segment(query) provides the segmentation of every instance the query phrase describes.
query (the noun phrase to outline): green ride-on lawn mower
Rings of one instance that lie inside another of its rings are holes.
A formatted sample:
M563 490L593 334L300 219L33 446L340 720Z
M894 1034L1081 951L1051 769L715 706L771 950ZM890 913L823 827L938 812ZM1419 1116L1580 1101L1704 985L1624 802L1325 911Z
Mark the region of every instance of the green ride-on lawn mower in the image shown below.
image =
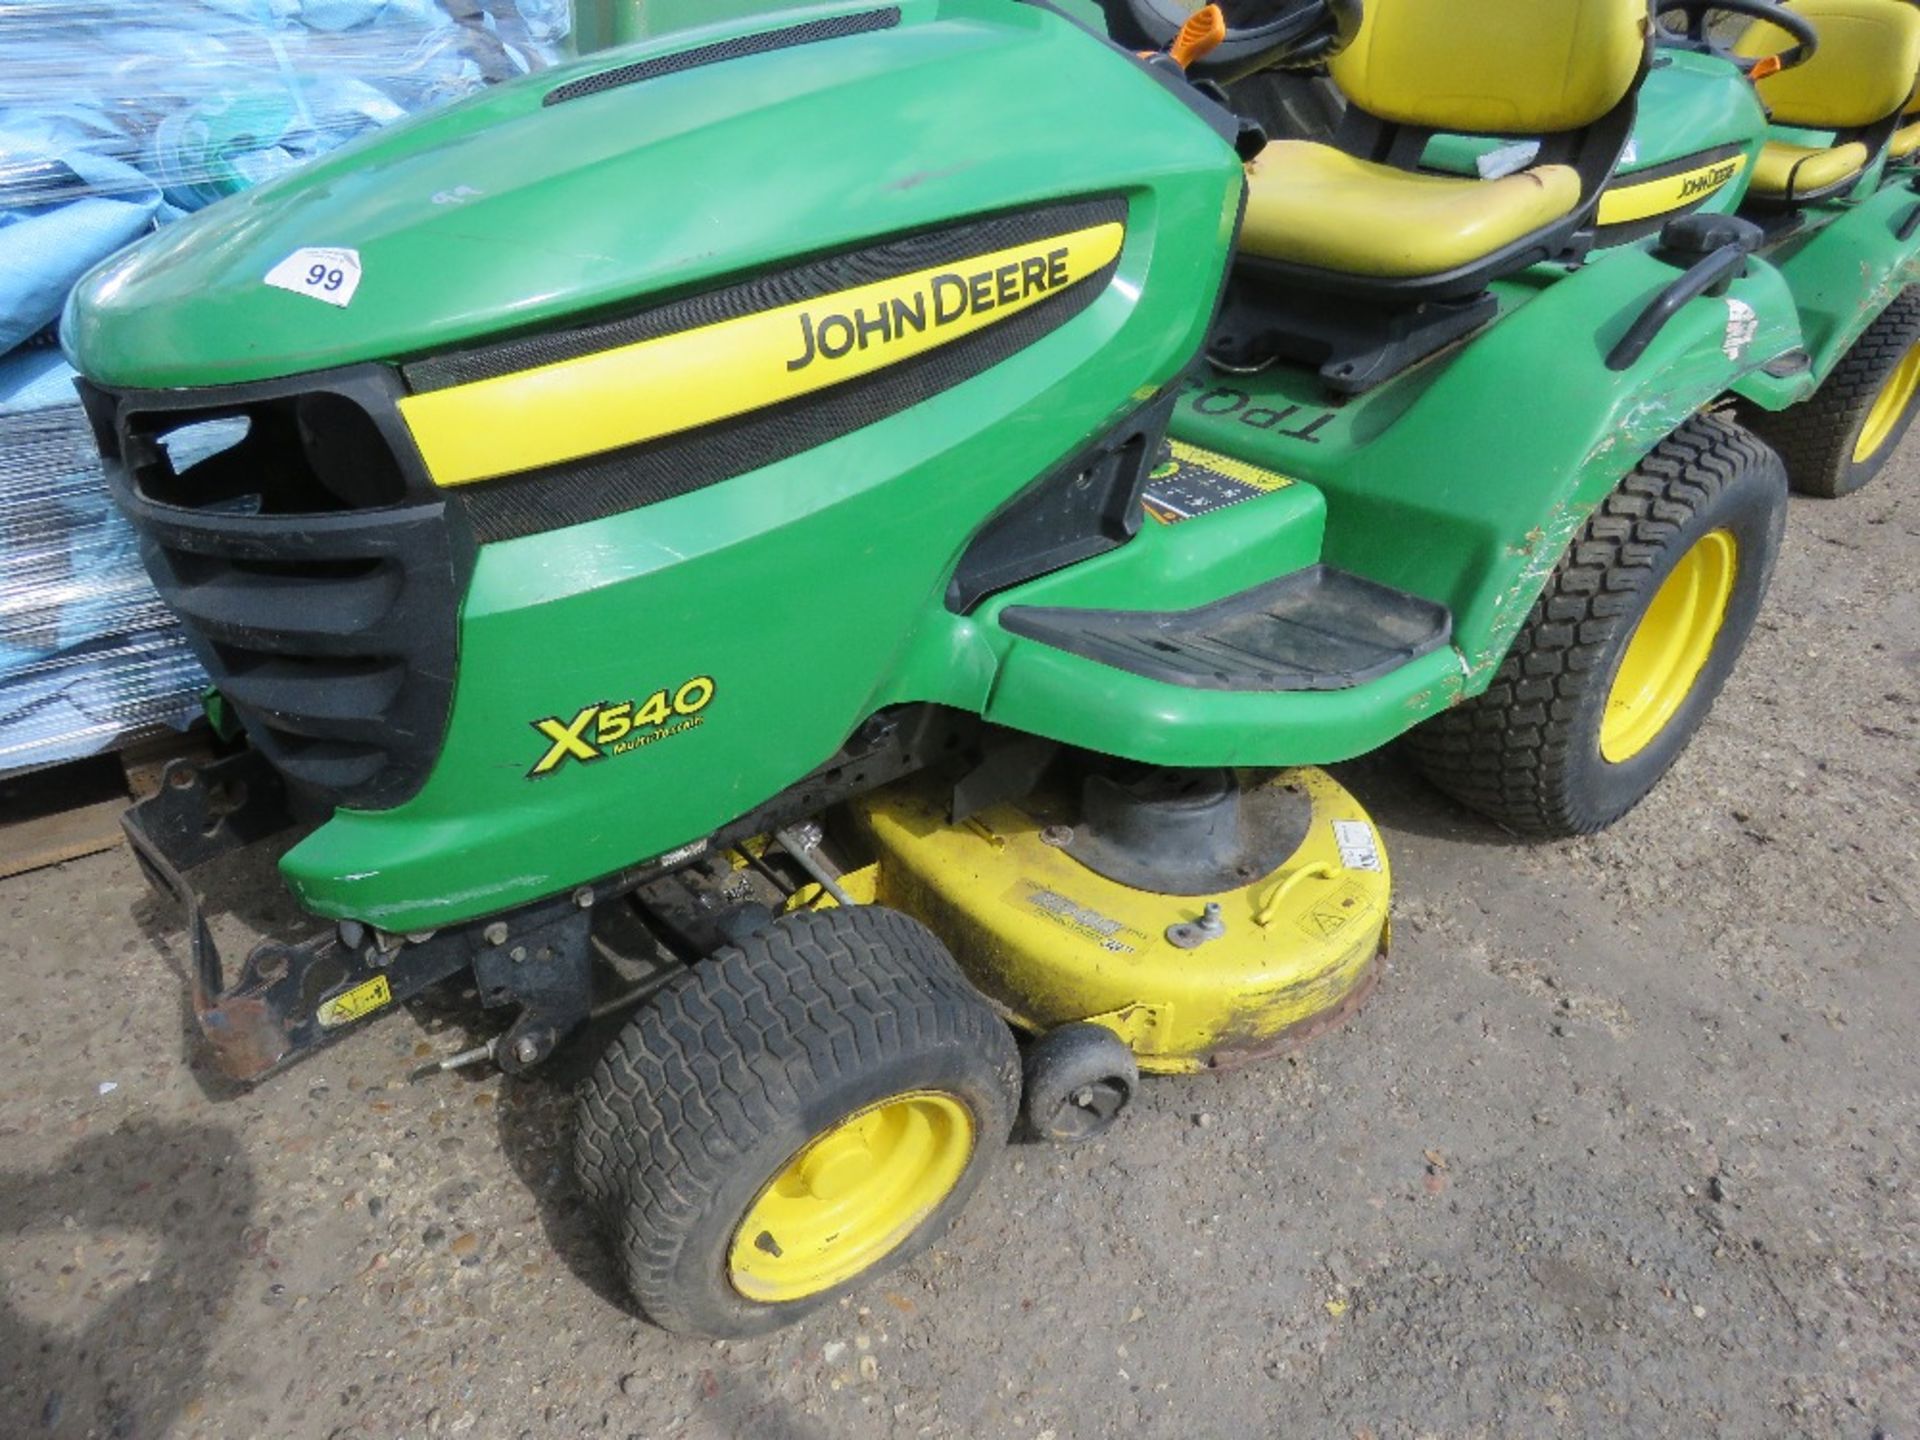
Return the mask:
M1757 82L1773 122L1756 157L1740 210L1763 229L1762 253L1781 270L1795 299L1804 337L1800 352L1737 386L1740 419L1778 451L1798 492L1832 499L1855 493L1881 473L1920 411L1920 290L1920 200L1909 163L1920 146L1920 126L1913 114L1920 91L1920 7L1907 0L1792 0L1792 18L1813 24L1820 45L1803 64ZM1762 16L1735 42L1736 59L1746 65L1776 45L1786 18Z
M1388 861L1355 799L1317 769L1405 736L1441 785L1518 832L1573 836L1612 822L1655 786L1700 724L1748 638L1781 539L1787 487L1775 456L1711 405L1803 344L1781 272L1696 217L1583 265L1653 54L1645 0L1320 0L1266 7L1254 55L1208 11L1166 48L1129 0L1106 6L1115 40L1043 0L860 0L678 33L509 86L386 133L148 239L83 282L63 327L116 494L248 747L208 766L178 763L127 824L136 855L187 911L195 1013L223 1072L256 1080L442 981L463 978L512 1021L466 1060L530 1070L598 1016L624 1022L583 1088L576 1167L641 1309L668 1328L732 1336L793 1320L930 1242L967 1198L1014 1123L1058 1140L1100 1133L1149 1074L1205 1071L1296 1045L1365 998L1388 940ZM198 868L295 825L279 871L320 932L223 961ZM1214 83L1261 63L1329 64L1353 103L1337 147L1265 139L1221 104ZM1493 180L1424 174L1417 157L1439 131L1539 140L1538 164Z
M1792 350L1734 385L1738 418L1782 455L1795 490L1830 499L1858 491L1883 469L1920 409L1920 293L1908 293L1920 274L1920 202L1913 165L1920 151L1920 8L1910 0L1731 0L1727 3L1655 3L1663 25L1628 153L1599 203L1595 247L1639 246L1682 215L1734 217L1757 228L1742 239L1785 277L1802 339ZM1512 156L1484 140L1447 135L1430 146L1426 163L1455 175L1497 172Z

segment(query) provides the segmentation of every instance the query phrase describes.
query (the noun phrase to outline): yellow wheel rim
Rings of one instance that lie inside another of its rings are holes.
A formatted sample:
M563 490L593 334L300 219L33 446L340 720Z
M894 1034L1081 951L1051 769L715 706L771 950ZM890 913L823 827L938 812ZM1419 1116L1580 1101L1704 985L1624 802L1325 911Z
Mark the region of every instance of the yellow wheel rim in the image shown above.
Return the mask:
M1642 752L1664 731L1691 692L1723 627L1737 572L1738 546L1727 530L1716 530L1703 537L1686 553L1656 594L1631 636L1608 698L1599 738L1604 759L1620 764Z
M1890 375L1872 405L1853 453L1854 463L1863 463L1881 451L1893 435L1916 395L1920 393L1920 344L1916 344L1903 358Z
M971 1111L958 1098L941 1092L912 1092L866 1107L814 1138L794 1156L754 1201L736 1231L728 1255L730 1281L741 1295L764 1304L798 1300L838 1286L878 1263L916 1232L960 1182L975 1149L975 1127Z

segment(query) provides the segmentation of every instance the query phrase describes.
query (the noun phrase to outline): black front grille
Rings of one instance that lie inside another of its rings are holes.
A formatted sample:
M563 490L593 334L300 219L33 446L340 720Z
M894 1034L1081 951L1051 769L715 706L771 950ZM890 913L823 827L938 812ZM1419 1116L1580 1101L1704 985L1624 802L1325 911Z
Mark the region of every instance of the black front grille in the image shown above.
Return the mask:
M474 550L463 518L432 490L395 408L400 379L382 366L291 381L188 392L85 392L116 500L138 531L146 566L163 599L183 618L197 655L263 755L288 778L330 804L377 810L400 804L418 791L438 753L452 701L459 609Z

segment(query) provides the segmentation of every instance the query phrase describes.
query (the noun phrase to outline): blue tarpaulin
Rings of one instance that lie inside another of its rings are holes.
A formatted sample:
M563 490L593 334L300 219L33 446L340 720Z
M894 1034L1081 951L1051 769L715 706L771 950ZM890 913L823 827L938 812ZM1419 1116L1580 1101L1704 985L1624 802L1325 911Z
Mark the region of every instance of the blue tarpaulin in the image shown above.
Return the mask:
M131 532L109 504L86 422L51 334L72 285L93 265L156 226L267 180L369 132L557 59L570 27L570 0L7 0L0 4L0 775L98 751L155 724L184 724L197 709L204 679L175 623L146 582Z

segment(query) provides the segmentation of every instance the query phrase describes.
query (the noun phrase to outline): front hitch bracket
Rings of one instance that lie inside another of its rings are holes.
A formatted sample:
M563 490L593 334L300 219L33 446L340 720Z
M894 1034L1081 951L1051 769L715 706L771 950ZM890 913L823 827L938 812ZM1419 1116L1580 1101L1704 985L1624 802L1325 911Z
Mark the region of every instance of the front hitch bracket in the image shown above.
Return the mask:
M542 1060L586 1017L589 1007L591 886L492 918L417 936L395 936L358 924L335 925L301 942L260 941L229 978L209 922L206 903L188 873L214 860L271 838L295 825L281 776L255 752L249 750L205 766L178 759L165 768L159 793L128 810L122 822L131 848L151 884L182 907L189 943L193 1009L218 1071L235 1081L255 1082L444 979L473 966L486 1005L519 1004L522 1013L496 1050L503 1067L518 1071Z
M977 743L978 722L935 707L914 706L873 716L826 765L715 833L601 880L503 912L425 933L396 936L353 921L340 922L301 942L263 940L229 977L209 924L207 903L189 873L224 856L270 839L297 824L283 778L252 749L207 765L177 759L165 768L159 793L129 809L122 822L132 849L153 887L182 907L190 949L190 981L194 1011L219 1071L236 1081L255 1082L436 983L470 969L483 1005L519 1009L508 1030L484 1048L503 1069L516 1073L543 1062L593 1014L592 911L722 848L780 829Z

